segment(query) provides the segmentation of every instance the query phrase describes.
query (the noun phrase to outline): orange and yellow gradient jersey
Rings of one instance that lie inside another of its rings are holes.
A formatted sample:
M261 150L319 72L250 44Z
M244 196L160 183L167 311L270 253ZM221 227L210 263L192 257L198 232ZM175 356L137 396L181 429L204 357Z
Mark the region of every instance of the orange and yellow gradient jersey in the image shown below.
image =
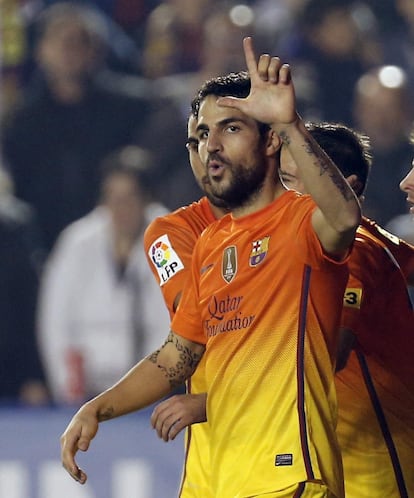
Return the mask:
M363 219L361 226L358 230L349 263L350 276L345 295L342 326L353 331L358 341L345 368L336 375L336 383L339 408L337 433L342 451L345 477L346 498L406 498L414 496L414 318L404 276L412 272L414 261L414 247L387 233L371 221Z
M155 277L158 281L171 317L174 317L174 302L176 298L183 290L185 281L190 276L192 255L195 244L203 230L215 220L208 199L204 197L198 201L164 216L155 219L148 227L145 233L144 240L145 249L150 267ZM180 490L179 498L209 498L213 496L210 490L209 455L209 439L208 422L194 425L186 429L185 444L185 459ZM187 384L187 391L193 393L202 393L206 392L204 377L204 359L202 359L195 372Z
M174 332L191 340L206 344L205 369L207 388L207 415L210 426L210 452L213 489L216 497L241 498L277 491L303 481L322 480L336 497L343 497L343 478L341 460L335 432L336 424L336 400L333 372L342 304L348 273L346 262L335 262L325 255L313 229L311 219L315 204L310 197L288 191L265 208L253 214L235 219L229 214L206 229L198 241L193 255L192 282L186 288L172 324Z

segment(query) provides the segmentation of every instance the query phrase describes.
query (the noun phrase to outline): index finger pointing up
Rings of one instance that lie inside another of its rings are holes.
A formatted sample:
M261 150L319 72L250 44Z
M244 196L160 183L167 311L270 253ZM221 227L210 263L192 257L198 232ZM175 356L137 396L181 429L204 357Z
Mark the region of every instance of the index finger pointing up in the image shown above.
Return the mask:
M250 75L251 80L252 80L258 77L256 57L253 46L253 42L251 37L245 37L243 40L243 45L246 63L248 71Z

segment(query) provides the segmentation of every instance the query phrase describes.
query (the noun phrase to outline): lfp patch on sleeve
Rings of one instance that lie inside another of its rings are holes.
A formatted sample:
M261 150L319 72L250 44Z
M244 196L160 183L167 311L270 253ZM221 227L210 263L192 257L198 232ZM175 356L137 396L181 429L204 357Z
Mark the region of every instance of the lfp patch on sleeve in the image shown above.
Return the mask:
M148 253L151 260L157 270L160 280L160 286L162 286L172 277L181 270L184 269L184 265L178 255L173 248L166 233L154 241L149 249Z

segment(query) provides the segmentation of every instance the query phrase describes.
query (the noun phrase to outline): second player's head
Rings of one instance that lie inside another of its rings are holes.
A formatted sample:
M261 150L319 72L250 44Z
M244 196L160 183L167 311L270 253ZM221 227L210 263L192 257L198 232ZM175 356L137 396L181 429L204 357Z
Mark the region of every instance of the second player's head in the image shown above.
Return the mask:
M372 162L371 147L368 137L344 125L336 123L306 123L306 127L318 144L337 166L344 176L350 183L357 196L362 197L365 190ZM280 173L282 181L288 188L305 193L305 188L302 182L296 165L286 148L282 147Z

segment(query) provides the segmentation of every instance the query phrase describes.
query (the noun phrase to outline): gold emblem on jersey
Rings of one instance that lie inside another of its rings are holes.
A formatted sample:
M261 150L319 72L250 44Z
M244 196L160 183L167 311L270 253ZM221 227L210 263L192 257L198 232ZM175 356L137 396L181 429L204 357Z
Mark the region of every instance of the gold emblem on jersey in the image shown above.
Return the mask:
M222 275L224 279L227 283L231 282L235 276L237 272L237 251L235 246L230 246L225 248L223 252L222 265Z
M254 267L261 263L265 258L268 251L270 236L267 236L263 238L252 242L252 250L250 254L249 261L250 266Z
M362 292L362 288L346 288L343 305L346 307L356 308L359 309L361 308Z

